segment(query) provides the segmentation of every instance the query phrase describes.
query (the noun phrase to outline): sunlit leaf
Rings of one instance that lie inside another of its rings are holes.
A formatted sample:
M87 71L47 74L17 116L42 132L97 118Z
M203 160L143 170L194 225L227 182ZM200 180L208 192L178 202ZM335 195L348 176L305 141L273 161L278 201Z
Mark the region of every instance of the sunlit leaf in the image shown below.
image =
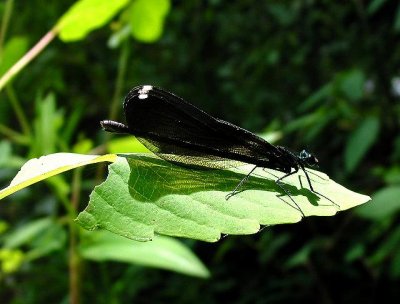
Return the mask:
M168 13L170 8L170 0L135 0L132 5L130 9L130 18L131 30L132 34L137 40L148 43L153 42L159 39L163 31L164 24L164 20Z
M113 162L117 156L109 154L101 156L95 155L83 155L71 153L55 153L57 154L52 154L38 158L32 159L26 162L7 188L0 190L0 199L1 199L13 193L37 182L58 174L72 169L90 164L101 162Z
M103 26L107 23L125 6L129 3L129 0L115 0L111 1L107 0L80 0L75 3L60 19L56 26L59 32L60 39L66 42L80 40L86 37L87 34L94 30Z
M84 227L90 230L102 228L132 239L146 241L154 238L154 233L172 236L187 237L212 242L216 241L224 234L250 234L258 232L261 225L270 225L299 222L302 218L301 212L293 204L282 189L276 184L274 175L281 176L281 172L270 170L266 172L261 169L243 185L243 191L226 201L225 196L233 190L238 183L250 170L252 165L232 170L197 170L174 165L148 155L131 155L126 157L119 157L117 161L109 167L109 175L106 181L95 188L91 195L88 207L80 213L77 220ZM303 186L307 184L304 174L300 173L284 179L286 188L306 216L330 216L339 211L337 207L327 200L300 186L300 180ZM351 191L335 183L323 173L311 170L310 176L315 189L338 204L341 211L369 201L369 197Z
M108 141L107 146L107 151L110 153L146 153L150 151L145 147L133 136L125 136L123 137L113 138L112 140Z

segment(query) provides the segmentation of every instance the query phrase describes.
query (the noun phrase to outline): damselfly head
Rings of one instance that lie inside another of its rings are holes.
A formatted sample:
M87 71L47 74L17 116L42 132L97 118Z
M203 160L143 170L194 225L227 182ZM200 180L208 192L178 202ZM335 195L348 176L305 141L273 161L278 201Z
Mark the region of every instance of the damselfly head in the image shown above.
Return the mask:
M313 155L305 150L302 150L299 154L299 158L304 164L312 167L317 165L318 163L318 159Z

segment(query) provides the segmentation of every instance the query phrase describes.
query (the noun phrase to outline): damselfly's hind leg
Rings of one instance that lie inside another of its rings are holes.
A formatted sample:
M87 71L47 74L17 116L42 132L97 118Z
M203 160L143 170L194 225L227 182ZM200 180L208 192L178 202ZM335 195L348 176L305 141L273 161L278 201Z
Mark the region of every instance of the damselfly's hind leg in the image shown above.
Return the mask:
M254 172L257 167L256 165L239 183L234 189L234 190L225 196L226 201L227 200L239 192L239 188L249 179L250 175Z
M295 171L288 173L283 176L279 178L275 181L277 185L281 188L294 204L296 207L291 206L302 213L301 214L304 219L305 215L299 206L294 200L291 196L289 191L286 189L284 187L281 182L283 179L288 177L292 175L297 173L298 171L298 169L295 170Z

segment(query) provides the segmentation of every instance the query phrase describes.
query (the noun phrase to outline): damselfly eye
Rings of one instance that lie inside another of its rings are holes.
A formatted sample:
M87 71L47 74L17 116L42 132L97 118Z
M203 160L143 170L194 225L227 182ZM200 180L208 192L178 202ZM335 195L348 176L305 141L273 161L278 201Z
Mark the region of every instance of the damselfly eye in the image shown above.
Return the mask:
M306 164L310 166L316 166L314 165L318 164L318 159L313 155L305 150L302 150L299 155L299 158Z

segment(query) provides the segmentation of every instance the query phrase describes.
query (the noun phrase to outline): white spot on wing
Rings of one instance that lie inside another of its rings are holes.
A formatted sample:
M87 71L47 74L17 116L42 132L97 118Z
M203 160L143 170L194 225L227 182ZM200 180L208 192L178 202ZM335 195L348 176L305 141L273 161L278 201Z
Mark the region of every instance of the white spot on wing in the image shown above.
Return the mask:
M153 89L153 86L149 85L145 85L138 91L139 93L139 94L138 98L140 99L144 99L148 98L148 92Z

